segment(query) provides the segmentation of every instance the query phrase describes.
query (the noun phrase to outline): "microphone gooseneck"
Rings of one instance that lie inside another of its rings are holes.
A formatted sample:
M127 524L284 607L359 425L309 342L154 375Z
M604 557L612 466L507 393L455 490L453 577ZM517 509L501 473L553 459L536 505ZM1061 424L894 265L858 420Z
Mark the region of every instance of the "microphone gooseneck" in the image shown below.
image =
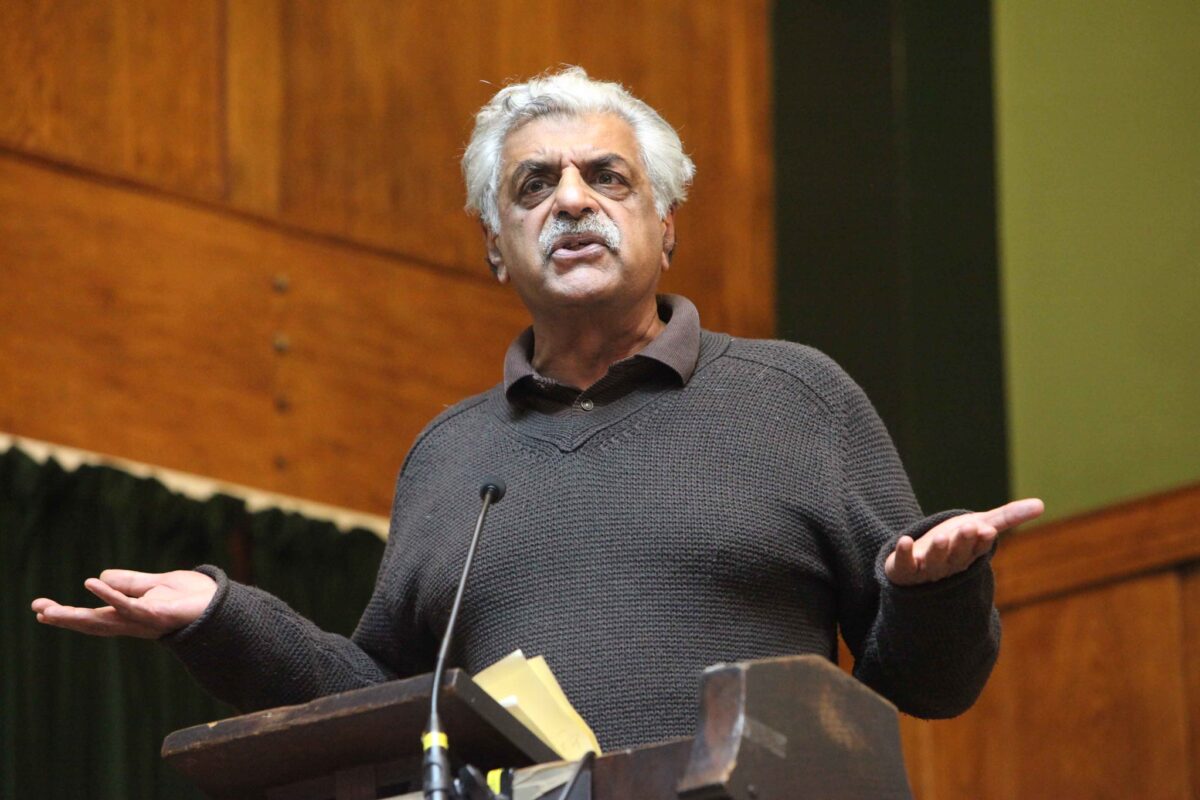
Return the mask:
M426 800L454 800L457 794L450 766L448 747L448 738L442 729L438 711L438 703L448 653L470 570L489 508L503 497L506 490L504 481L495 477L489 477L481 484L480 493L482 503L479 516L475 527L439 651L433 676L430 718L421 739L423 751L423 792Z

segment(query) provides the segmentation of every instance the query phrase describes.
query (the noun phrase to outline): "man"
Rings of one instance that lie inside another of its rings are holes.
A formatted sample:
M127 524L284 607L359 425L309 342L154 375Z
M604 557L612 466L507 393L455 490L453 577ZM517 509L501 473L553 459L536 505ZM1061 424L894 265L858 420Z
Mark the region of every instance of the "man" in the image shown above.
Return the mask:
M617 85L592 81L578 68L502 89L481 111L463 161L469 207L481 216L487 257L497 279L515 287L534 323L508 350L503 384L446 410L424 430L408 455L396 486L391 532L372 598L352 639L326 634L259 589L234 584L216 567L154 575L111 569L85 585L108 606L97 609L66 608L44 597L32 603L40 621L88 633L160 638L214 694L246 710L290 703L431 669L461 565L480 478L496 473L508 480L507 500L493 510L463 609L452 663L476 672L518 647L544 656L607 750L693 733L700 670L711 663L790 653L818 653L835 659L838 626L856 657L855 674L910 713L930 717L958 714L978 696L995 660L1000 636L988 556L997 533L1042 513L1040 500L1019 501L978 515L954 511L923 518L885 429L860 389L830 359L799 345L736 339L701 329L696 310L686 299L655 295L675 245L675 215L694 172L675 132L657 113Z

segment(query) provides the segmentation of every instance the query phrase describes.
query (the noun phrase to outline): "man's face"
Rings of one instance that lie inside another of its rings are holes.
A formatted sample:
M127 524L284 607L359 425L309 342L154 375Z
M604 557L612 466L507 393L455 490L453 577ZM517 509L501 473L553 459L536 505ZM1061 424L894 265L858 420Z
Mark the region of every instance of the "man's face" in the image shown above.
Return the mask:
M589 305L605 305L621 309L653 296L674 240L673 212L661 220L655 209L653 193L633 131L622 118L608 113L573 117L553 116L537 119L511 133L504 144L498 199L501 233L485 232L489 255L502 281L510 281L533 314Z

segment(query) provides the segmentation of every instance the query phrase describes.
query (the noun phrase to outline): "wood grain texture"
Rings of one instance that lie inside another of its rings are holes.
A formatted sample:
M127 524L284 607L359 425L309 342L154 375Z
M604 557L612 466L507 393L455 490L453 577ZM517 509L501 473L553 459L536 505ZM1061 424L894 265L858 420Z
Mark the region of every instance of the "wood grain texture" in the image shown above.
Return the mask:
M266 216L275 215L281 206L281 154L278 147L263 146L264 142L280 142L284 140L283 0L240 0L227 4L226 25L225 93L227 105L228 166L230 171L229 200L233 206Z
M477 109L506 81L538 73L564 62L583 64L595 77L623 81L676 125L700 169L692 198L680 214L678 258L665 287L696 299L706 325L745 335L770 335L774 328L774 276L767 2L739 3L631 0L582 7L552 2L397 2L370 0L353 3L255 0L230 4L227 29L229 119L230 199L235 207L308 230L344 238L486 280L478 225L462 211L464 197L458 163ZM702 57L704 70L691 68Z
M1166 572L1016 609L1004 615L1005 645L995 672L978 705L958 719L934 723L905 720L909 767L919 799L926 800L1051 797L1090 798L1191 798L1187 712L1183 704L1182 595L1178 575Z
M414 433L442 407L486 386L499 375L502 349L525 319L512 295L490 283L477 226L464 212L458 161L476 110L503 82L567 62L581 62L597 76L624 81L678 125L701 170L691 201L680 214L680 253L664 287L693 297L708 327L764 336L774 331L773 235L769 107L768 4L629 0L588 8L586 31L577 8L540 2L293 2L289 0L99 0L93 3L22 0L0 5L0 182L5 285L0 426L7 431L377 513L387 510L395 470ZM276 276L287 278L287 292L271 289ZM689 68L703 53L704 71Z
M279 327L291 344L279 367L277 393L285 402L286 429L297 436L277 443L276 452L285 460L290 490L299 496L319 498L333 480L351 497L354 485L372 487L370 496L360 498L355 508L388 509L400 460L418 431L445 407L495 384L501 378L503 354L512 338L529 322L515 295L506 288L372 256L340 257L324 248L288 253L275 264L278 271L289 276L290 290L280 301Z
M0 157L0 257L5 279L0 300L0 429L361 510L386 514L398 467L416 432L443 407L498 380L505 346L526 321L511 293L496 286L349 249L126 188L109 187L10 158ZM277 276L288 280L286 293L272 288Z
M1143 498L1063 521L1019 531L1002 542L995 557L997 605L1004 608L1101 583L1200 559L1200 485L1193 485Z
M102 2L71 2L67 0L19 0L0 4L0 146L80 166L92 171L146 183L191 196L219 199L224 189L224 172L221 73L222 69L221 0L106 0Z
M422 772L410 744L417 742L428 715L433 676L426 674L316 698L306 703L259 711L175 731L163 741L163 758L210 797L245 799L271 797L270 787L300 786L325 774L363 764L385 776L404 770L398 777L406 781ZM455 755L484 770L505 766L518 767L555 761L558 755L471 680L464 671L447 669L438 700L446 729L454 732ZM300 793L280 792L283 796L298 797ZM329 795L303 794L310 798Z
M1200 798L1200 564L1194 563L1180 573L1182 582L1183 644L1183 674L1185 685L1184 709L1189 722L1188 739L1188 763L1191 771L1190 781L1193 798Z

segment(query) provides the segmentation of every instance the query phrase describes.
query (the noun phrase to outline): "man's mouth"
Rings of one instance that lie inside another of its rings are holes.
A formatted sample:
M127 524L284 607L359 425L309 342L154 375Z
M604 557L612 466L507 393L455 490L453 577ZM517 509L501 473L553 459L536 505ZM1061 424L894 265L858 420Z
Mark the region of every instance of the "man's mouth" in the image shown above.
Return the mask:
M547 263L554 261L559 267L564 269L603 258L606 253L620 254L621 232L617 225L602 211L582 215L579 219L553 218L546 223L538 239L538 244Z
M587 233L585 234L572 234L561 236L555 239L547 255L547 261L553 261L561 268L589 262L602 256L608 249L604 237L596 234Z
M558 255L579 254L595 246L602 248L607 246L603 236L591 233L582 233L580 234L569 234L556 238L550 248L550 256Z

